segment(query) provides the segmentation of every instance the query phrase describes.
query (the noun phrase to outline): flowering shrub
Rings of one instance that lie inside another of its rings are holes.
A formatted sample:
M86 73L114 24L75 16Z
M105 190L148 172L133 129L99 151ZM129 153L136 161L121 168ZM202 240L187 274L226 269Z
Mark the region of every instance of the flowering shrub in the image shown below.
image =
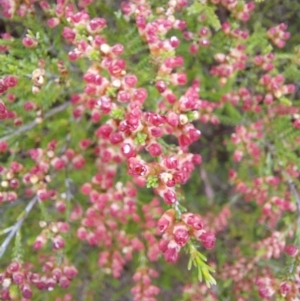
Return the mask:
M284 7L279 0L257 3L240 0L172 0L161 2L148 0L104 1L82 0L78 1L0 0L0 187L1 233L0 254L0 300L127 300L144 301L167 300L299 300L300 278L300 203L299 182L300 120L299 89L300 43L294 22L300 4L295 0L289 0Z

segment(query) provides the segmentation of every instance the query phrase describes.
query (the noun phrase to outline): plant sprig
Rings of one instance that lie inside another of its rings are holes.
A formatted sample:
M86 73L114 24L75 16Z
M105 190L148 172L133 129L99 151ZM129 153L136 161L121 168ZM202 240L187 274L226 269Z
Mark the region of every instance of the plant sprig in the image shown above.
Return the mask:
M201 283L204 280L206 284L209 288L213 285L216 285L216 281L212 275L210 274L215 272L213 268L210 266L206 264L207 259L202 253L198 251L192 242L189 242L187 246L188 248L188 253L190 254L190 258L188 264L188 270L191 270L192 266L196 267L198 271L198 279Z

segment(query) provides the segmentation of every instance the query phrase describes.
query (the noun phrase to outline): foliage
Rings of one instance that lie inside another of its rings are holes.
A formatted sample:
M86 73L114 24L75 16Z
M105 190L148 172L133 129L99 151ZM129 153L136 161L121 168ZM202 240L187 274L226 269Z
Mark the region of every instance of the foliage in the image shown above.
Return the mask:
M297 0L280 1L206 0L191 1L179 0L162 1L128 0L124 2L83 0L32 1L0 0L0 281L0 300L114 300L118 301L193 300L299 300L300 244L300 196L299 192L300 144L300 96L299 92L300 40L298 33L300 4Z

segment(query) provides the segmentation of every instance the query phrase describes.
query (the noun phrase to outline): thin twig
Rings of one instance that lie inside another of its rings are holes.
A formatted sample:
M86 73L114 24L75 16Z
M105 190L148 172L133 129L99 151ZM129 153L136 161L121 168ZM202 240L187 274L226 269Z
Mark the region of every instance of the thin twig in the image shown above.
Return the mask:
M205 191L205 193L207 197L210 204L212 204L214 199L214 192L213 190L206 171L202 166L200 169L200 175L202 180L203 180Z
M27 216L34 206L38 200L37 196L36 198L35 196L27 205L22 215L16 223L12 226L9 234L6 238L2 244L0 248L0 259L3 256L8 246L11 241L22 225Z
M0 235L2 235L10 232L14 226L10 226L10 227L4 229L0 231Z
M71 179L67 177L65 180L66 192L66 199L69 203L73 197L73 195L71 189L71 184L72 180ZM67 173L66 174L67 176Z
M290 179L289 182L289 186L292 193L296 201L298 213L298 224L300 227L300 197L295 187L295 185Z
M32 122L21 127L15 130L11 133L7 135L0 138L0 142L6 141L6 140L18 135L24 132L27 132L39 124L35 121ZM70 104L70 102L66 102L56 107L49 111L45 114L44 119L45 119L49 118L66 109Z

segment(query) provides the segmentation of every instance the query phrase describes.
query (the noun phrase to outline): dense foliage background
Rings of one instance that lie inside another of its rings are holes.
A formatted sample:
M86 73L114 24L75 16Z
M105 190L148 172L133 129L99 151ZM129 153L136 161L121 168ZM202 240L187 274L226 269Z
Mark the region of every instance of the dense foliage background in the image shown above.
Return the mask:
M42 1L36 0L0 0L0 266L1 300L106 300L164 301L213 300L300 300L299 224L300 220L299 170L300 162L300 41L299 30L300 4L298 0L269 0L253 2L241 0L173 0L167 1L145 0L114 1L72 0Z

